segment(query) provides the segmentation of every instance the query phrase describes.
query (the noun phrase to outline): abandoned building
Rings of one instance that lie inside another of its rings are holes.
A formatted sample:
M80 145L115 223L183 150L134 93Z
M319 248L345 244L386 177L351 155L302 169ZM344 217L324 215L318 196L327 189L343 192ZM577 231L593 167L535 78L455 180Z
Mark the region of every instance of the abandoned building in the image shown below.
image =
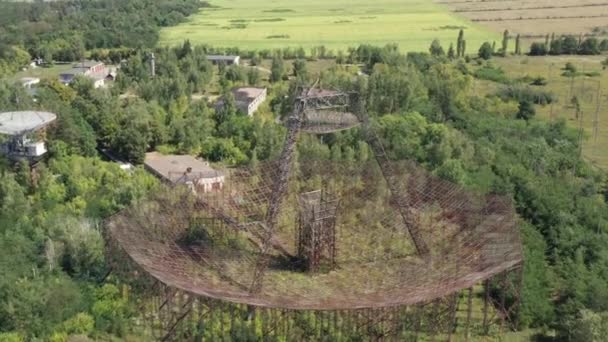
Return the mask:
M188 186L195 192L204 193L212 192L222 190L225 176L222 173L210 167L208 162L201 160L189 155L164 155L157 152L146 153L144 164L145 169L167 183L176 185L181 184Z
M240 88L235 88L231 91L234 97L237 109L241 112L248 115L248 116L252 116L258 109L262 103L266 100L267 96L267 88L242 87ZM224 105L224 100L220 99L216 105L216 110L220 110Z
M115 76L116 71L101 62L93 61L85 61L73 65L73 68L68 71L61 73L59 77L60 82L66 85L71 83L76 76L80 75L88 77L92 79L95 88L105 87L105 80L113 80Z
M240 56L232 55L208 55L207 58L210 61L214 64L222 64L222 63L226 65L239 65L240 63Z

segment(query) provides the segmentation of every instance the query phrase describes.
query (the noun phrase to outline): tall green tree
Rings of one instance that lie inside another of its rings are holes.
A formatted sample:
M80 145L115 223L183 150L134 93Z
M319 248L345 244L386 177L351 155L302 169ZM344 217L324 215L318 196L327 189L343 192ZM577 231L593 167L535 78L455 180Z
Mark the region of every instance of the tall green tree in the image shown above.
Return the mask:
M279 81L282 80L285 75L285 71L284 62L282 58L282 57L275 55L272 60L271 71L270 81L274 83Z
M447 57L452 60L453 59L456 57L455 54L454 48L452 43L451 43L448 50Z
M520 34L517 34L515 44L515 53L516 55L520 55L522 54L521 49L521 38Z
M462 29L460 29L457 41L457 52L456 54L458 58L460 58L464 57L464 30Z
M439 57L441 56L445 56L445 52L438 39L434 39L429 49L430 54L433 56Z
M509 31L507 30L505 30L503 34L502 46L501 50L501 54L504 58L508 53L508 46L510 37L509 35Z

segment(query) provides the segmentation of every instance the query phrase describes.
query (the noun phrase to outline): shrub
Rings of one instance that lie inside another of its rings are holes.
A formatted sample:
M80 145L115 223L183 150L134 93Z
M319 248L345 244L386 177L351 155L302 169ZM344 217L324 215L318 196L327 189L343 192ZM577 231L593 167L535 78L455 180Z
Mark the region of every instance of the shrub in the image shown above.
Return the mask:
M547 85L547 80L543 77L539 77L541 76L534 78L531 83L531 85L536 86L543 86Z
M531 45L529 55L532 56L542 56L547 55L548 51L547 50L547 46L543 43L536 42Z
M492 81L499 83L507 84L511 83L511 81L504 72L501 68L495 68L491 66L485 66L480 68L475 71L474 76L479 79Z
M498 91L497 96L499 96L503 101L514 100L519 102L528 101L535 104L543 105L550 104L556 100L552 92L545 91L538 89L534 89L528 86L508 86Z
M483 43L478 52L479 59L480 58L481 58L485 60L490 60L493 54L493 50L492 45L488 42L484 42L486 43Z

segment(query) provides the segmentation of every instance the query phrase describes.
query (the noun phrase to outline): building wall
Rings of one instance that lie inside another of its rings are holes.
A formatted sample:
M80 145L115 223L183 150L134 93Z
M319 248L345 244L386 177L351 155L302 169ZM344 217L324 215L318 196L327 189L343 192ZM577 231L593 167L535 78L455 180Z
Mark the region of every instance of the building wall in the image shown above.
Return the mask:
M264 89L263 92L248 105L247 112L248 115L251 116L256 112L262 103L266 100L267 96L267 89Z

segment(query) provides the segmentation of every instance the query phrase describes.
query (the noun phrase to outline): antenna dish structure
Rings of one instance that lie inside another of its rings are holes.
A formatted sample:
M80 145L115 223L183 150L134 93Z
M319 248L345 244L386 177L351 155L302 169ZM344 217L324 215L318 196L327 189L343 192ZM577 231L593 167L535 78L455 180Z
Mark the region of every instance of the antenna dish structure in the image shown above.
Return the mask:
M262 315L264 336L293 336L295 328L289 321L311 313L322 326L347 336L362 335L370 339L415 340L423 336L449 341L456 332L468 336L473 318L472 287L483 283L483 328L486 333L492 323L513 324L518 309L523 255L516 217L511 202L504 197L477 195L432 175L413 161L391 161L369 121L357 94L323 90L313 87L302 92L294 102L292 114L286 119L287 132L281 156L277 160L246 168L226 170L224 187L215 192L197 193L178 187L158 193L109 219L108 230L115 270L133 278L157 303L147 316L159 340L181 340L188 336L186 326L203 322L215 311L228 312L245 320L256 314ZM299 134L324 134L359 127L371 151L371 159L354 162L334 162L308 159L302 153L296 158L296 147Z
M57 119L56 115L48 112L30 111L18 111L14 112L8 112L0 113L0 134L3 134L12 136L23 135L43 128Z
M0 153L4 154L14 160L27 159L31 161L36 161L47 152L43 137L44 129L49 125L56 120L57 116L54 113L34 111L16 111L14 112L8 112L0 113L0 134L10 136L4 143L0 143Z

